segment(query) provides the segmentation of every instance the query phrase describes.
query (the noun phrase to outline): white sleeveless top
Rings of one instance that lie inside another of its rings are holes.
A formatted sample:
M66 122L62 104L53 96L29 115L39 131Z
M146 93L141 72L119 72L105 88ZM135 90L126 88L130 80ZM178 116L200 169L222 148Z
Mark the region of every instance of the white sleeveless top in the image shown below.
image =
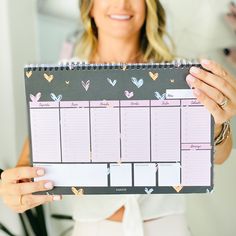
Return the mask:
M123 206L125 207L125 210L122 223L125 230L125 236L143 236L143 220L148 220L167 215L185 213L185 202L184 195L180 194L159 194L153 195L149 194L147 195L143 194L131 195L121 195L115 194L117 195L84 195L77 197L75 197L74 201L75 205L73 215L74 220L83 222L86 221L98 221L103 220L109 217L114 214L117 210ZM73 59L69 62L81 62L77 58Z

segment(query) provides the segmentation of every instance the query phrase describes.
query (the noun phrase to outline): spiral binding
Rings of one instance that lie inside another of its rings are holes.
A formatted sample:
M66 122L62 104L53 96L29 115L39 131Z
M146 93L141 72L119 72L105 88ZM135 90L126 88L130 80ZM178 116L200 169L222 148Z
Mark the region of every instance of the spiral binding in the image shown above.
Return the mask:
M60 71L67 70L91 70L112 69L123 69L121 68L130 69L155 69L162 68L166 69L179 68L184 68L192 66L199 66L199 61L194 59L190 60L183 59L179 59L171 62L153 63L155 62L145 63L104 63L100 64L96 63L78 62L73 61L51 65L47 64L30 64L25 66L26 71L32 71L30 70L37 71L35 70L42 71L50 71L57 70L55 71L62 70Z

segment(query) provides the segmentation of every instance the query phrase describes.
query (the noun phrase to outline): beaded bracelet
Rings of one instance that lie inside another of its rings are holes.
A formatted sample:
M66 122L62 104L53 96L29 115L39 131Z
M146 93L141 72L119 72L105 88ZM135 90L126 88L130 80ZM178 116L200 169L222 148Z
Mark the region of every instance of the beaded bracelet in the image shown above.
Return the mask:
M227 121L223 123L223 127L219 135L215 138L214 143L215 147L216 146L222 143L228 138L231 132L230 123L230 121Z

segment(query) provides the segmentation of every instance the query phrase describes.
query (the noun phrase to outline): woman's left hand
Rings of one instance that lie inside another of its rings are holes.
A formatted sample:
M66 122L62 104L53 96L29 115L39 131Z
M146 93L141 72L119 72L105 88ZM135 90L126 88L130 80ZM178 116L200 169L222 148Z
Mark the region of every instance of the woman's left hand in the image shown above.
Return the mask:
M190 74L186 78L187 82L192 89L192 87L196 88L193 91L198 101L202 103L214 117L216 128L221 126L224 122L229 120L236 115L236 80L223 68L215 62L209 60L201 60L201 65L205 70L193 66L190 70Z

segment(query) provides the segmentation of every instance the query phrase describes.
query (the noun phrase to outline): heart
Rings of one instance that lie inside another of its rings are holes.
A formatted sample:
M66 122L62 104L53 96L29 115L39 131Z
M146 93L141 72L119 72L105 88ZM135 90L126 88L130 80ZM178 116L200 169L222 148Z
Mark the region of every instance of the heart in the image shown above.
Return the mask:
M69 85L70 81L65 81L66 84Z
M162 95L158 92L156 90L155 95L155 97L159 100L164 100L166 97L166 93L162 94Z
M124 92L126 97L129 98L133 97L134 95L134 93L132 92L130 92L126 90L125 92Z
M113 82L111 79L107 78L108 82L113 86L115 86L117 82L117 80L113 80Z
M53 100L57 102L60 102L62 98L62 95L61 94L57 96L53 93L50 94L50 95Z
M127 68L127 66L125 65L123 65L122 69L124 72Z
M171 79L170 82L173 83L176 81L173 79Z
M81 81L82 85L86 91L88 91L90 84L90 80L88 80L87 82L86 80L86 84L83 80L82 83Z
M77 190L76 187L72 187L71 189L74 194L78 196L79 196L84 194L84 190L82 188Z
M52 75L47 75L45 72L44 74L44 78L50 83L54 78L54 76Z
M33 72L31 71L27 71L26 74L27 78L30 78L31 77Z
M34 102L38 102L41 97L41 93L37 93L35 96L31 94L30 95L31 101Z
M173 187L176 191L177 192L179 193L182 189L184 187L180 185L178 186L173 186Z
M146 188L144 189L147 194L150 194L154 191L153 188L147 189L149 188Z
M157 72L155 73L149 72L149 75L152 79L153 80L155 81L158 77L158 73Z
M139 88L142 86L144 81L142 80L144 79L140 79L138 80L134 77L131 78L131 79L134 84Z

